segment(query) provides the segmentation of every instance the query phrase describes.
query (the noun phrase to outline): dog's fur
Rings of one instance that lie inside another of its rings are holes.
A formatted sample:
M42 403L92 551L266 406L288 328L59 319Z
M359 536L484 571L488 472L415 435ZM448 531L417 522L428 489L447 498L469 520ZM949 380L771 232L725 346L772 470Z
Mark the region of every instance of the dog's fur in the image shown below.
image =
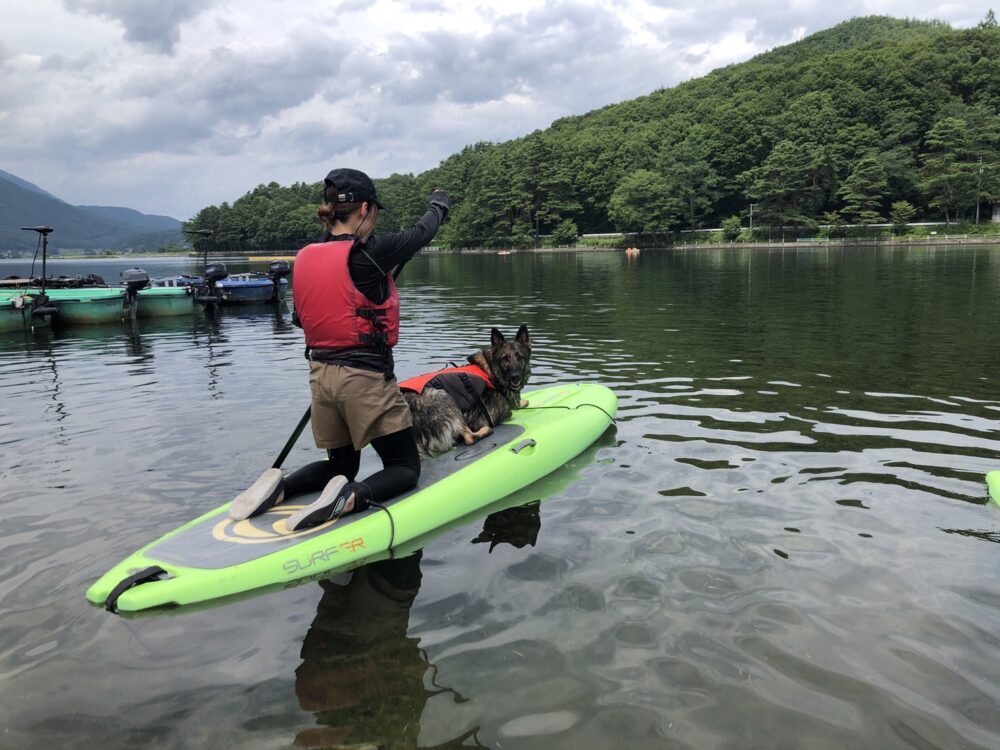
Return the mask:
M428 387L420 394L404 390L403 395L411 411L416 441L421 458L427 458L451 449L460 438L469 445L491 433L491 429L478 404L463 411L445 391ZM482 401L494 425L498 425L510 417L514 408L522 408L528 404L520 399L520 393L530 374L531 345L527 326L522 324L513 340L507 340L497 328L491 329L491 347L476 352L468 357L467 361L482 368L488 375L494 386L482 395Z

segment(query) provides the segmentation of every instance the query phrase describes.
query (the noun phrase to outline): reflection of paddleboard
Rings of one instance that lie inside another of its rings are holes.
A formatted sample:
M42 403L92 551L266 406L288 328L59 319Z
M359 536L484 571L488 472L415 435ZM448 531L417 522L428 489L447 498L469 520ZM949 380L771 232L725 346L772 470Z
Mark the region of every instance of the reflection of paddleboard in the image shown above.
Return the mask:
M986 478L990 496L994 503L1000 506L1000 470L988 472Z
M255 518L237 522L228 519L227 503L151 543L110 570L88 589L87 598L94 604L104 604L111 594L118 609L130 611L207 601L271 585L324 577L332 570L353 567L407 543L501 499L554 471L592 444L610 424L618 406L615 394L604 386L590 384L554 386L523 394L530 407L519 410L490 436L470 447L463 446L423 463L419 485L412 491L385 503L387 510L373 509L297 533L288 531L283 520L315 497L306 494Z

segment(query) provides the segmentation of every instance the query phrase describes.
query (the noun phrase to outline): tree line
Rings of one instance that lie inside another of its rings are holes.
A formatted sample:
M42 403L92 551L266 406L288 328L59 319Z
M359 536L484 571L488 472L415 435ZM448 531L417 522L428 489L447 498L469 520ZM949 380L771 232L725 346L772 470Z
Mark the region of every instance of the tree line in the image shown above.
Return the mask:
M453 212L436 241L447 247L529 247L544 238L567 245L583 232L661 232L708 227L746 227L751 209L755 226L814 228L821 224L905 223L914 220L973 221L1000 196L1000 31L992 10L976 28L956 30L942 23L875 17L856 19L678 86L553 123L550 127L504 143L477 142L420 175L398 174L375 181L382 201L392 209L380 216L380 232L410 225L423 211L427 194L438 187L453 196ZM293 250L318 236L315 212L322 185L298 183L286 188L273 183L257 187L236 201L202 209L187 227L213 229L212 247L261 252Z

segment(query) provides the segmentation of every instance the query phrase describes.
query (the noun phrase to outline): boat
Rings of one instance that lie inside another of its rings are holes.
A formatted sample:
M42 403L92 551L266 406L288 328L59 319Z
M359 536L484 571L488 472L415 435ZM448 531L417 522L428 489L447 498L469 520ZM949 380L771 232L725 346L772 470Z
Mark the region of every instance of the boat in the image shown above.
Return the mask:
M288 285L287 279L281 279L273 280L265 274L257 273L240 273L231 275L217 282L222 304L227 305L262 303L278 301L285 299Z
M309 579L314 580L357 567L399 549L406 549L413 541L471 515L545 477L587 449L612 424L618 403L612 390L597 384L562 384L523 393L530 405L514 412L510 420L496 427L493 434L470 446L463 445L423 463L418 487L375 508L293 533L284 520L317 496L312 494L283 503L254 518L235 522L228 517L228 502L152 542L110 569L87 590L87 599L112 611L131 612L203 603Z
M1000 506L1000 470L996 470L987 473L986 478L990 498L996 505Z
M142 318L166 317L191 314L195 309L191 287L149 287L138 292L136 301L137 317Z
M133 317L141 318L162 317L190 314L194 311L193 287L189 285L173 285L153 286L148 274L142 269L134 268L122 271L120 283L126 290L127 305Z
M34 231L40 235L42 246L42 272L40 278L30 278L27 285L20 286L19 290L23 296L44 298L45 314L52 322L76 324L94 324L111 322L122 319L125 306L126 288L109 288L99 275L47 277L47 238L54 230L49 226L38 226L21 228L26 231ZM5 281L13 285L24 279L9 278ZM9 303L17 306L16 300Z
M222 305L229 306L262 303L271 303L283 301L287 295L288 281L285 277L291 273L291 266L287 261L281 260L270 263L268 273L251 272L234 274L229 274L225 264L218 262L206 262L202 283L194 288L194 300L209 309Z
M127 311L125 289L117 287L63 288L46 288L43 292L40 288L30 287L23 291L28 295L44 293L48 298L48 303L56 308L58 312L53 316L55 324L100 324L122 320Z

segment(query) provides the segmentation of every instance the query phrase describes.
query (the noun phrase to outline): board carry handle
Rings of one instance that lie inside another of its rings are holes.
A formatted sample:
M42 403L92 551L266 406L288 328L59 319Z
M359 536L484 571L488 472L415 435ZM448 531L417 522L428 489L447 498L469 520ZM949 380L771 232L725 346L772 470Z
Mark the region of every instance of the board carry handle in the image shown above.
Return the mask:
M158 566L151 566L140 570L122 580L109 594L104 603L105 609L109 612L118 613L117 602L120 596L126 591L137 585L159 579L160 575L167 575L167 571Z
M510 448L511 452L516 454L521 452L525 448L536 446L538 444L534 439L528 438L523 440L516 446Z

